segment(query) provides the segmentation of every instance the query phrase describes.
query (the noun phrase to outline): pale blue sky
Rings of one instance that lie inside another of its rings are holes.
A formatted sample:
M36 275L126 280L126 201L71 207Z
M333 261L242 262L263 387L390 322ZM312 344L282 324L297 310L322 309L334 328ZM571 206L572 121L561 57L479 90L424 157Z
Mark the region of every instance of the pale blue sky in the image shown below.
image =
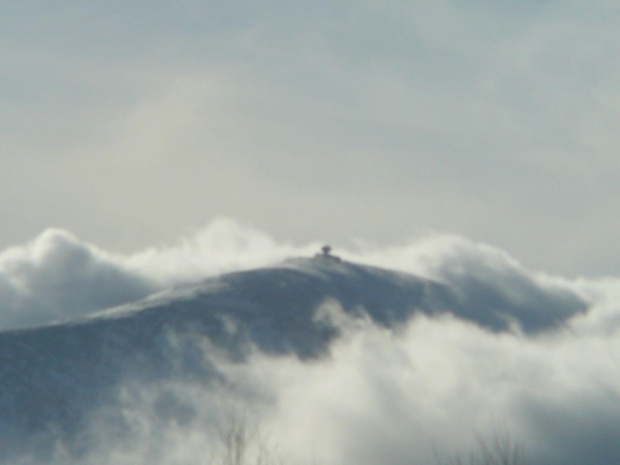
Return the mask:
M65 227L84 239L113 250L128 251L171 240L223 216L232 217L288 241L324 240L347 247L355 238L386 245L432 231L457 233L502 247L532 268L575 275L616 273L620 259L618 206L620 94L619 33L620 7L614 2L452 1L316 2L130 1L35 2L6 0L0 7L0 219L0 249L29 240L48 226Z

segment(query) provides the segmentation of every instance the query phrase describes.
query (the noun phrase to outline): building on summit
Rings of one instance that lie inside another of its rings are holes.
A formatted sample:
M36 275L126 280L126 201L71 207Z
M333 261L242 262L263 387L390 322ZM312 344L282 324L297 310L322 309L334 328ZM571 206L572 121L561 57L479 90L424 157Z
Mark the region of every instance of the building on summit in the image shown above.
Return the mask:
M326 260L332 260L337 262L341 262L342 261L340 257L331 254L331 250L332 250L331 246L327 245L325 245L321 248L321 252L315 255L315 259Z

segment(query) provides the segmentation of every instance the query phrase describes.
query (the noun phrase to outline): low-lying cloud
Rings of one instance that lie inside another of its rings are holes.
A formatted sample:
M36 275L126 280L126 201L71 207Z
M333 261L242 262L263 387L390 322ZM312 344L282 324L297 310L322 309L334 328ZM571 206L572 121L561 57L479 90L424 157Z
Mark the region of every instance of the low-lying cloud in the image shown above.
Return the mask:
M90 312L144 297L157 289L156 285L147 277L129 269L120 258L116 258L90 245L82 243L66 231L51 229L44 232L31 243L4 251L0 256L0 328L6 329L44 324L57 320L65 320L86 315Z
M463 456L476 447L476 435L490 439L498 428L505 428L537 463L570 465L586 463L613 464L620 458L620 450L615 439L620 427L620 378L615 367L618 354L618 334L582 335L571 325L563 331L528 339L516 334L494 334L468 323L451 318L435 319L420 316L401 334L371 326L356 328L334 346L331 360L309 366L289 361L264 360L249 365L250 384L266 384L276 391L277 406L273 421L279 437L306 457L313 453L321 457L320 463L394 464L435 463L435 450L447 458L455 454Z
M195 282L220 273L274 264L294 254L308 255L316 250L317 244L301 247L277 243L265 234L239 225L232 220L219 220L202 230L171 245L149 248L132 255L123 255L106 252L95 246L81 241L69 232L61 229L48 229L29 243L0 252L0 330L33 326L85 316L95 311L142 299L150 294L176 285Z
M89 433L100 441L92 454L80 457L80 463L123 465L147 460L153 464L200 463L222 457L221 432L231 412L246 422L252 433L257 425L262 445L288 463L346 464L432 465L456 456L465 457L478 447L479 437L491 442L497 432L506 432L531 462L552 465L615 464L620 457L616 438L620 428L620 379L616 367L620 344L618 333L581 333L582 320L550 334L527 337L514 333L495 333L452 317L430 318L419 314L401 332L379 327L367 320L337 319L344 333L327 358L307 363L291 356L271 357L257 352L247 363L233 362L210 352L210 359L222 375L221 383L209 387L178 383L126 386L122 402L113 413L103 411ZM70 454L57 452L58 463L75 463ZM115 415L123 418L124 439L118 437L119 423Z
M448 314L435 317L419 314L398 330L380 327L368 319L345 316L334 302L327 310L343 334L331 345L329 356L306 362L291 355L269 356L257 350L247 361L232 361L205 344L206 357L222 377L208 385L183 381L120 385L116 402L93 413L87 433L92 450L81 451L79 463L120 465L147 461L154 464L200 463L218 456L219 429L232 404L252 424L258 424L268 447L291 463L344 464L436 464L438 459L464 456L477 447L478 437L491 438L498 429L505 430L533 462L551 465L614 464L620 462L620 373L616 367L620 354L620 280L569 280L528 270L504 252L460 237L434 236L400 246L340 252L343 258L410 272L449 284L472 311L484 306L529 309L532 317L548 312L564 317L562 326L528 335L519 331L494 332ZM224 272L273 264L290 255L311 255L320 243L305 246L283 245L263 234L223 220L178 243L125 256L107 253L60 230L47 231L31 243L0 254L0 324L7 328L81 316L98 309L131 301L163 288L200 280ZM46 463L76 463L74 446L60 440ZM586 311L575 313L575 308L585 304Z
M196 282L221 273L274 265L291 256L311 256L320 248L320 241L301 246L278 242L264 233L241 225L231 220L215 220L203 229L172 244L149 248L130 255L122 255L104 251L94 245L81 241L69 232L50 228L28 244L11 248L0 253L0 329L7 329L37 325L84 316L95 311L141 299L154 292L183 284ZM560 317L570 313L580 306L581 297L599 292L599 283L577 283L530 272L503 251L456 236L436 235L398 246L337 251L345 259L399 270L445 282L456 290L463 305L473 312L483 303L488 307L490 302L497 306L529 308L533 326L537 315L552 311Z

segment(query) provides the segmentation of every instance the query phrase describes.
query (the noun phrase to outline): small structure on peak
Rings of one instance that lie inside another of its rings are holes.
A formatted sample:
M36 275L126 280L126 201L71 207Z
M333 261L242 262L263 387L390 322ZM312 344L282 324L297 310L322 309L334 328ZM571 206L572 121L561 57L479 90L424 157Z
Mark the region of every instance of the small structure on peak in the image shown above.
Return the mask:
M327 245L325 245L321 248L321 252L315 255L315 259L328 260L332 260L338 262L342 262L341 258L331 254L331 250L332 250L331 246Z

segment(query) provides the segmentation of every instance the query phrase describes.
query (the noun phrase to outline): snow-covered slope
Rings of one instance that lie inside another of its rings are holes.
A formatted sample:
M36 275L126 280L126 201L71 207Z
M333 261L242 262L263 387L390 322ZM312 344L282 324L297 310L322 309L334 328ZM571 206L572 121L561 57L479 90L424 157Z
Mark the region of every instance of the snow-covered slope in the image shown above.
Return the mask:
M396 329L418 311L432 316L449 312L495 331L507 330L516 324L528 333L555 326L574 313L584 310L585 304L578 301L562 307L562 311L542 313L489 291L486 298L471 300L448 285L402 273L342 261L329 257L290 260L277 267L227 274L195 285L182 287L152 296L142 301L100 312L85 319L36 328L0 333L0 460L9 460L28 450L40 459L48 454L59 436L76 455L88 448L88 439L74 440L89 420L91 413L114 405L127 383L153 384L168 381L205 385L222 379L216 365L209 362L214 354L241 363L253 349L272 355L294 354L302 359L315 359L328 353L330 344L339 335L338 312L353 318L366 318L377 325Z

